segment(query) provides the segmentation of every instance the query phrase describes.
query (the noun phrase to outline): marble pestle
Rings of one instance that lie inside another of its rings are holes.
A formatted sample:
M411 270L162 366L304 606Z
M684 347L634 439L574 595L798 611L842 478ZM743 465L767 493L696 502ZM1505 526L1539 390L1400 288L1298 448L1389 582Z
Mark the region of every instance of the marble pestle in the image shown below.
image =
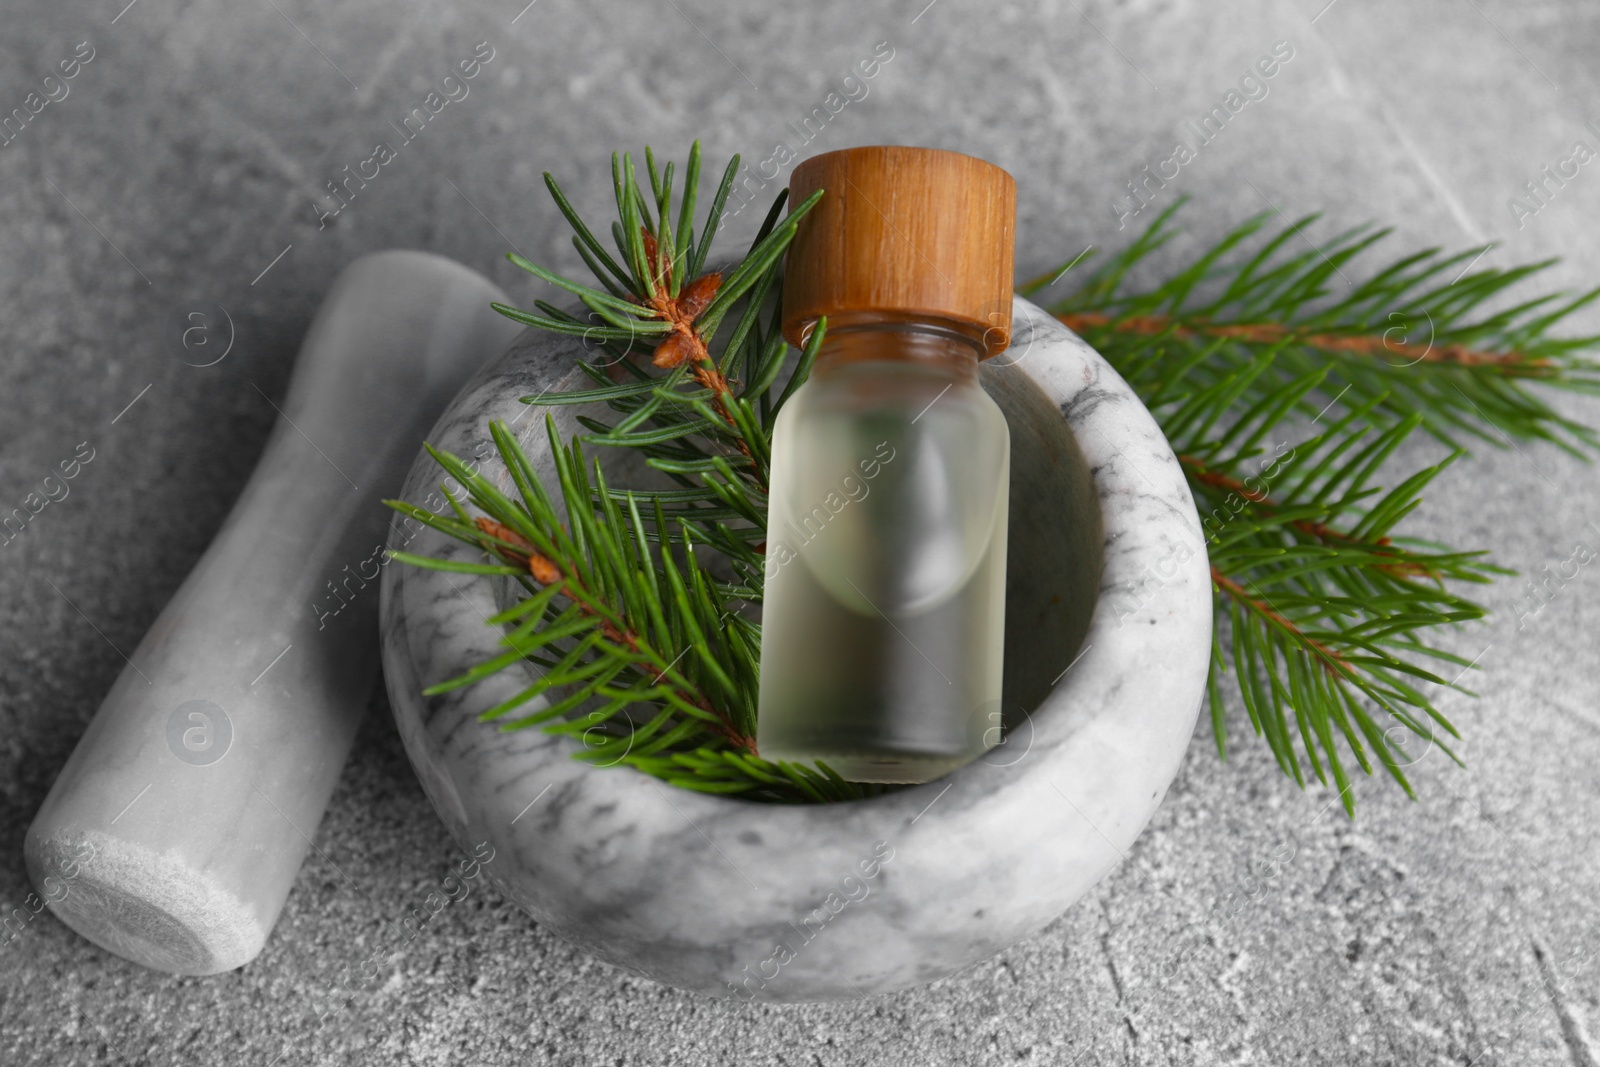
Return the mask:
M520 329L491 310L501 291L474 271L432 254L394 250L363 257L339 274L308 331L274 430L253 474L216 538L143 639L57 778L25 837L25 859L33 883L57 916L92 942L147 967L180 974L213 974L243 966L262 950L315 834L376 679L378 586L392 514L379 499L397 494L420 441L466 377L508 345Z

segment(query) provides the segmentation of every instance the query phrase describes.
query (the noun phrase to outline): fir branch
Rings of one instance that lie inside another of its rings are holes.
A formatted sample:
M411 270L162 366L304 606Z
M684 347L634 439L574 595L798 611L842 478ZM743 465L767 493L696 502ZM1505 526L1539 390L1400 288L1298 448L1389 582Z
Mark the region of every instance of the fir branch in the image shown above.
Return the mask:
M1388 232L1354 230L1308 251L1293 247L1314 216L1267 235L1264 216L1248 221L1149 290L1130 286L1128 276L1174 236L1173 208L1050 310L1098 349L1136 389L1169 436L1205 527L1218 626L1209 693L1218 752L1228 752L1222 676L1231 669L1248 716L1286 774L1303 786L1308 775L1337 788L1348 812L1354 807L1346 758L1370 774L1378 762L1411 795L1390 724L1397 724L1453 756L1447 739L1456 732L1423 689L1453 688L1469 663L1435 643L1437 628L1482 618L1484 609L1451 589L1509 573L1475 552L1459 552L1400 536L1394 528L1417 507L1426 484L1462 455L1460 440L1542 439L1583 455L1600 443L1591 429L1560 414L1532 390L1540 385L1592 393L1600 383L1600 366L1583 354L1597 339L1558 337L1553 328L1598 294L1537 296L1492 313L1483 307L1549 264L1469 273L1482 249L1445 257L1434 249L1406 256L1355 281L1355 260ZM1452 454L1383 492L1371 483L1387 460L1418 429L1453 446ZM1422 342L1405 323L1433 324Z
M1322 384L1324 370L1301 377L1268 404L1246 411L1220 431L1205 418L1217 410L1217 393L1203 390L1165 412L1203 523L1219 621L1226 620L1230 655L1215 643L1211 711L1219 751L1226 753L1225 704L1217 678L1231 667L1254 730L1265 739L1285 773L1305 784L1302 754L1317 779L1338 789L1349 811L1355 805L1341 750L1348 751L1365 773L1374 770L1368 749L1409 794L1412 790L1387 730L1395 722L1451 752L1443 738L1456 732L1419 686L1459 687L1433 670L1435 663L1467 664L1428 638L1438 627L1482 618L1484 609L1448 589L1452 583L1482 584L1505 572L1476 553L1453 552L1393 533L1396 525L1420 504L1420 493L1459 453L1425 468L1386 492L1371 485L1384 462L1421 423L1414 417L1379 431L1370 421L1382 398L1346 413L1307 439L1291 442L1288 424L1299 399ZM1266 373L1273 357L1265 355L1238 376L1252 378ZM1229 380L1215 389L1247 394L1249 382Z
M1267 351L1279 354L1273 370L1254 384L1251 398L1267 394L1309 371L1329 366L1331 374L1300 409L1308 417L1329 405L1352 407L1379 401L1371 416L1391 424L1416 415L1425 431L1454 448L1472 439L1502 447L1514 440L1545 440L1579 456L1600 449L1600 439L1591 428L1561 414L1529 387L1538 384L1582 393L1600 393L1600 364L1586 355L1600 337L1560 337L1553 332L1564 320L1600 296L1600 289L1517 299L1511 290L1551 266L1551 260L1508 269L1475 267L1492 245L1447 255L1434 248L1411 254L1364 273L1357 262L1391 233L1387 229L1354 228L1313 246L1304 235L1319 216L1311 215L1268 233L1266 213L1238 226L1165 280L1145 290L1130 286L1129 277L1178 234L1173 220L1181 201L1163 212L1145 233L1084 278L1078 289L1050 309L1110 359L1142 395L1159 393L1176 367L1185 368L1187 386L1224 377ZM1024 293L1040 293L1054 276L1046 275L1023 286Z
M658 507L654 523L668 535L650 552L637 493L610 491L598 462L586 463L580 442L564 442L548 414L547 432L562 494L559 507L545 491L524 451L504 424L491 423L492 437L518 491L508 498L456 456L429 448L442 469L466 488L469 507L484 513L471 519L463 506L455 519L434 518L433 526L482 549L497 564L464 564L393 552L393 557L423 567L511 577L529 594L488 621L505 629L499 641L506 651L424 691L429 696L465 687L522 662L540 669L524 689L478 716L509 731L537 726L582 742L576 756L602 766L630 765L684 787L784 801L840 800L867 795L872 788L844 782L826 768L766 762L756 755L754 741L759 649L758 629L698 563L686 523L673 529ZM390 501L399 510L415 514L416 506Z

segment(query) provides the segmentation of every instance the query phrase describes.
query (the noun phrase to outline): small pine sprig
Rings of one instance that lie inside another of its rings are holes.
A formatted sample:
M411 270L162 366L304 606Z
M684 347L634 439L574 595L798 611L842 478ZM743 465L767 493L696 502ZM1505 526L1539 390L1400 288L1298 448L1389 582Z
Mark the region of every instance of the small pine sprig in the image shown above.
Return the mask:
M465 487L476 517L453 498L453 518L400 500L390 506L459 540L481 547L495 562L448 561L394 551L393 558L422 567L515 580L526 595L487 621L505 630L499 641L506 651L424 691L428 696L463 688L524 661L540 669L528 686L478 716L509 731L538 726L581 742L574 755L601 766L629 765L679 786L709 792L745 794L753 799L827 801L862 796L862 790L823 767L768 762L756 756L754 743L759 647L758 627L740 614L737 593L700 566L687 524L672 524L657 506L653 525L664 534L653 552L637 493L625 493L620 501L609 492L599 464L587 465L580 444L564 442L548 414L546 426L562 498L558 509L513 434L500 422L491 423L491 434L518 494L510 498L452 454L428 449L441 468Z
M454 517L440 516L402 500L389 506L485 552L492 562L447 561L397 552L392 557L422 567L515 580L527 595L488 621L505 629L501 654L425 691L430 695L468 686L521 662L540 669L530 684L478 717L508 730L538 727L582 742L574 756L602 766L630 766L680 787L770 801L823 802L870 796L882 788L846 782L828 767L762 760L755 750L760 628L740 612L761 595L771 421L803 380L827 327L821 324L781 390L776 389L787 350L775 316L759 321L797 223L821 193L783 217L780 196L745 257L726 273L704 271L715 226L738 169L737 155L726 169L698 243L692 226L701 157L698 142L689 153L682 201L673 220L673 163L658 171L652 151L645 152L652 197L644 199L629 155L612 158L619 219L612 229L616 258L600 245L549 173L545 183L575 232L574 244L605 291L577 283L513 254L511 262L578 298L589 314L586 321L541 300L536 314L496 303L496 310L517 321L592 341L610 359L579 362L597 387L523 399L545 406L604 403L623 417L612 423L578 415L587 433L564 442L548 413L545 422L561 498L553 501L515 437L499 422L490 431L518 494L509 498L452 454L428 448L443 470L465 486L476 517L452 499ZM584 444L636 449L680 487L664 491L609 487L599 462L585 459ZM719 580L698 562L696 545L707 546L730 561L734 581ZM739 309L732 333L718 342L719 326ZM658 374L638 366L645 353Z

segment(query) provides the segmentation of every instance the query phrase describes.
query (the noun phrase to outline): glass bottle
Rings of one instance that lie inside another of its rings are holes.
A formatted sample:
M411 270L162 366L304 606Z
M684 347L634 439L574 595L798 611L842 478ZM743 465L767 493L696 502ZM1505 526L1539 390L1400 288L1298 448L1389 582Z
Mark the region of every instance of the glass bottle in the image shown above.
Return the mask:
M783 313L786 334L798 344L825 315L825 332L810 376L779 412L773 435L757 744L767 760L823 761L849 781L895 783L927 782L980 755L999 740L1010 440L1004 416L979 384L978 363L1009 342L1014 185L1004 171L971 157L923 149L866 147L814 157L796 169L790 191L797 201L819 187L827 190L790 247Z

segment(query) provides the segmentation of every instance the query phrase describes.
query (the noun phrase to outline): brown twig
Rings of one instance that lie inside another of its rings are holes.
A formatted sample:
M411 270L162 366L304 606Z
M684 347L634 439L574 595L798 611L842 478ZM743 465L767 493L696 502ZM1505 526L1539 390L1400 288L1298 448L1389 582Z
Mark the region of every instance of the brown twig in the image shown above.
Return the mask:
M637 636L620 629L591 607L586 597L577 594L587 592L577 580L567 576L555 562L538 552L528 540L514 530L490 518L480 516L474 521L480 531L513 547L485 540L481 543L485 549L497 555L511 566L526 568L535 580L545 586L559 584L564 595L585 614L601 619L602 632L610 639L637 652Z
M694 326L694 321L714 299L723 281L720 271L705 274L684 286L677 297L670 296L672 263L662 261L656 239L647 229L643 233L647 265L657 280L657 294L642 301L672 325L672 331L655 347L651 361L657 367L669 369L688 362L693 379L711 393L713 409L735 432L735 444L756 469L754 456L728 406L731 395L727 382L716 366L705 340ZM755 480L765 488L757 472Z
M640 650L637 635L613 624L591 606L586 589L574 578L565 574L558 564L543 555L522 535L501 523L487 517L475 518L476 527L488 537L507 544L486 540L480 542L483 547L512 566L525 567L536 581L545 586L559 583L563 594L584 614L600 619L602 632L607 638L636 652ZM756 751L754 740L736 730L704 694L690 687L691 702L716 718L709 726L733 745L751 753Z
M1354 672L1341 655L1319 642L1307 636L1301 628L1274 608L1264 599L1258 599L1249 595L1241 586L1213 565L1210 569L1213 582L1217 587L1259 614L1283 628L1308 647L1321 658L1324 668L1331 676L1354 679Z
M1076 332L1101 328L1145 335L1169 334L1180 339L1215 337L1261 344L1293 343L1337 353L1370 356L1393 355L1409 362L1427 362L1458 366L1496 366L1515 372L1552 370L1555 365L1547 358L1531 358L1520 352L1494 352L1476 349L1460 344L1441 345L1392 342L1385 335L1306 332L1281 323L1214 323L1201 319L1178 320L1166 315L1138 315L1119 318L1096 312L1059 314L1058 319Z
M1196 482L1239 495L1264 512L1282 511L1282 506L1270 500L1265 490L1252 490L1237 480L1207 467L1203 461L1191 455L1179 454L1179 460ZM1393 547L1389 537L1365 540L1322 523L1304 519L1292 520L1290 525L1321 542L1367 546L1377 555L1397 558L1402 551ZM1437 571L1421 561L1399 558L1393 563L1378 564L1375 568L1397 576L1410 575L1438 576Z

